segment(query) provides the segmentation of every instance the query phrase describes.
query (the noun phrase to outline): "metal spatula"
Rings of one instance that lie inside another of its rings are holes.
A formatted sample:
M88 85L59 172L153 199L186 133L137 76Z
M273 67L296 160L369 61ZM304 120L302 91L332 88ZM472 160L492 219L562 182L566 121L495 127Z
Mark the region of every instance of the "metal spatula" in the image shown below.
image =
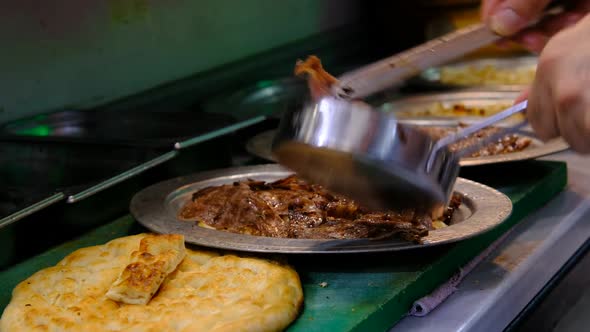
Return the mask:
M450 152L448 146L486 127L490 126L526 109L526 101L518 104L485 120L435 142L429 136L415 128L399 123L393 113L378 112L363 102L349 102L333 97L325 97L301 110L293 111L284 115L273 144L273 152L278 161L311 182L320 184L333 191L347 196L368 208L379 210L421 209L431 211L448 203L459 171L459 159L496 140L499 135L522 127L526 120L510 127L505 127L496 135L481 140L475 145L456 152Z
M346 99L357 99L364 98L372 94L383 90L416 75L429 68L447 63L469 53L503 38L492 31L484 23L478 23L459 29L415 47L345 74L338 78L338 82L331 87L331 95ZM566 1L553 0L541 16L536 21L531 22L530 26L536 25L553 16L562 12Z

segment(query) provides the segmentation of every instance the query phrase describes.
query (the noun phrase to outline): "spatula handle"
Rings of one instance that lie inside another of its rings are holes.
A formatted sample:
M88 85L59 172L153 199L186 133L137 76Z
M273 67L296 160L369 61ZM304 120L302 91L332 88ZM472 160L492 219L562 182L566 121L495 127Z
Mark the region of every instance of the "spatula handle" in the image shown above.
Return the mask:
M496 34L483 23L479 23L459 29L397 54L344 74L338 78L338 82L331 87L332 95L338 97L346 99L361 99L392 86L418 74L422 71L431 67L442 65L496 41L504 37ZM547 17L562 12L565 1L552 1L541 17L535 21L530 23L532 27Z
M360 99L392 86L418 74L423 70L449 62L479 48L499 40L501 36L494 34L485 24L475 24L452 32L400 53L373 63L351 72L345 74L340 77L337 83L333 85L332 90L333 95L347 99Z

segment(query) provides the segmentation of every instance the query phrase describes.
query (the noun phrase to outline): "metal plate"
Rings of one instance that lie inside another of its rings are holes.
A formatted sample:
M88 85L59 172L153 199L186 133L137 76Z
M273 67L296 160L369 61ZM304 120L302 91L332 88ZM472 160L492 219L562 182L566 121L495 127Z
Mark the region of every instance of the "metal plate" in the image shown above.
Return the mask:
M544 156L568 149L567 143L560 138L544 142L538 139L534 134L531 128L527 126L521 130L514 132L523 137L527 137L532 140L531 145L522 151L488 156L472 157L463 158L459 161L461 166L475 166L489 164L518 161L538 158ZM414 120L402 120L401 122L413 125L421 126L454 127L458 126L460 122L467 123L475 121L471 119L464 121L460 121L452 119L435 119L425 120L416 119Z
M159 152L153 149L105 144L82 144L18 140L0 142L0 229L33 213L63 200L64 196L92 187L158 156Z
M461 178L457 180L455 191L463 197L463 204L457 211L452 225L442 229L431 231L422 244L416 244L401 240L371 240L367 239L345 240L291 239L263 237L233 233L200 227L193 222L180 221L176 217L180 209L192 196L193 192L208 186L215 186L248 179L271 181L289 176L292 172L274 164L267 165L233 168L196 174L177 178L156 184L141 191L133 197L130 207L131 213L144 226L157 233L172 234L183 234L188 243L209 247L254 252L293 253L350 253L395 251L420 248L458 241L477 235L494 227L506 219L512 211L512 203L507 196L489 187Z
M450 126L452 123L476 121L482 119L481 115L470 117L454 115L450 116L442 116L424 115L425 111L440 108L449 108L457 104L462 104L468 107L492 107L497 106L498 111L513 104L514 99L519 95L515 92L483 91L465 91L462 92L429 94L403 98L393 101L385 101L377 102L377 108L384 112L396 112L403 121L421 121L425 124L435 121L440 121L442 125ZM483 158L470 158L469 162L463 160L460 165L465 166L530 159L565 150L568 146L561 140L544 144L536 139L536 149L527 149L520 153ZM270 130L256 135L247 142L246 148L249 153L269 161L275 161L271 152L272 140L276 131Z
M468 91L437 93L432 93L407 97L394 100L387 100L380 103L377 107L380 111L389 112L396 112L400 118L415 118L420 117L429 119L434 117L451 118L464 120L466 117L463 115L453 114L446 116L423 115L427 111L432 112L439 108L451 108L457 104L461 104L467 107L488 108L495 108L495 110L500 111L513 105L515 100L518 96L520 92L510 91L499 91L481 90L479 91ZM481 118L481 116L489 116L489 113L485 113L478 116L472 116L473 119Z
M526 84L509 84L487 83L471 85L459 84L450 84L441 82L441 69L444 68L456 70L467 70L470 68L481 69L489 66L503 70L509 69L514 70L528 70L536 68L538 57L534 56L517 56L519 57L496 58L487 58L463 61L436 68L431 68L421 73L412 83L419 85L425 83L434 87L445 88L462 88L473 87L478 88L485 87L490 89L506 91L521 91Z
M431 94L411 97L388 103L384 103L379 109L383 111L400 113L400 121L418 125L437 126L456 126L460 123L470 123L481 120L482 116L459 116L455 115L441 116L428 116L422 115L423 111L430 108L441 106L445 108L449 108L457 104L461 104L467 107L497 107L497 111L513 105L514 100L518 96L519 92L483 91L466 91L462 92ZM506 154L473 158L465 158L460 161L461 166L472 166L517 161L537 158L562 151L569 148L568 144L561 138L554 139L547 142L543 142L536 138L530 127L526 127L518 134L530 137L533 141L530 147L522 151ZM498 125L507 125L516 119L509 120ZM482 114L487 117L492 114Z
M464 158L460 160L460 165L464 167L518 161L538 158L565 150L569 148L568 144L560 138L552 140L547 142L543 142L536 138L533 133L526 128L518 132L519 135L528 137L532 139L531 145L526 149L522 151L505 154L496 155L471 158ZM246 146L247 151L256 156L269 161L275 161L271 149L271 143L276 131L272 130L261 133L249 140ZM448 126L457 125L459 121L445 120L429 120L428 122L424 121L419 121L420 125L437 126ZM411 120L402 122L414 123Z

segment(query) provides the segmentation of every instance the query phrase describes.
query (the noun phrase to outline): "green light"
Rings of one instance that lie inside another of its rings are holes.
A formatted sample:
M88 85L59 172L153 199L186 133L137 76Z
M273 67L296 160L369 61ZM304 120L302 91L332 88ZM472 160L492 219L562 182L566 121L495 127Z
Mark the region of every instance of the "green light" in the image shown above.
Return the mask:
M16 132L20 135L27 136L48 136L51 134L51 130L49 126L44 125L40 125L35 127L23 129Z
M268 80L263 80L265 81L261 81L257 82L256 87L261 89L264 88L270 87L274 85L274 81Z

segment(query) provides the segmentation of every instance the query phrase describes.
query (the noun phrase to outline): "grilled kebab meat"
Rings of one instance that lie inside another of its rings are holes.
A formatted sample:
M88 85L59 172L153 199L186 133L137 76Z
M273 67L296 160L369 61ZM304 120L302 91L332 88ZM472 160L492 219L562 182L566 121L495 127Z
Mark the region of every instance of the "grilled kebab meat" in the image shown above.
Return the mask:
M413 211L379 213L367 210L343 196L332 194L319 185L308 184L294 175L271 183L252 180L214 187L205 188L195 193L190 201L184 206L179 214L179 219L198 223L204 226L226 231L260 236L286 238L331 239L386 238L396 236L408 240L418 242L432 229L432 218L428 215L419 214ZM454 195L452 205L445 213L444 218L450 220L450 216L460 203L460 196Z
M470 155L469 157L479 157L497 155L521 151L527 148L532 142L531 138L513 134L507 134L496 141L487 145ZM497 134L502 129L495 127L489 127L478 131L474 134L449 146L449 150L454 152L470 146L487 137ZM418 127L419 129L427 134L434 139L437 140L449 135L456 133L458 130L467 126L464 124L460 124L458 128L448 127Z

